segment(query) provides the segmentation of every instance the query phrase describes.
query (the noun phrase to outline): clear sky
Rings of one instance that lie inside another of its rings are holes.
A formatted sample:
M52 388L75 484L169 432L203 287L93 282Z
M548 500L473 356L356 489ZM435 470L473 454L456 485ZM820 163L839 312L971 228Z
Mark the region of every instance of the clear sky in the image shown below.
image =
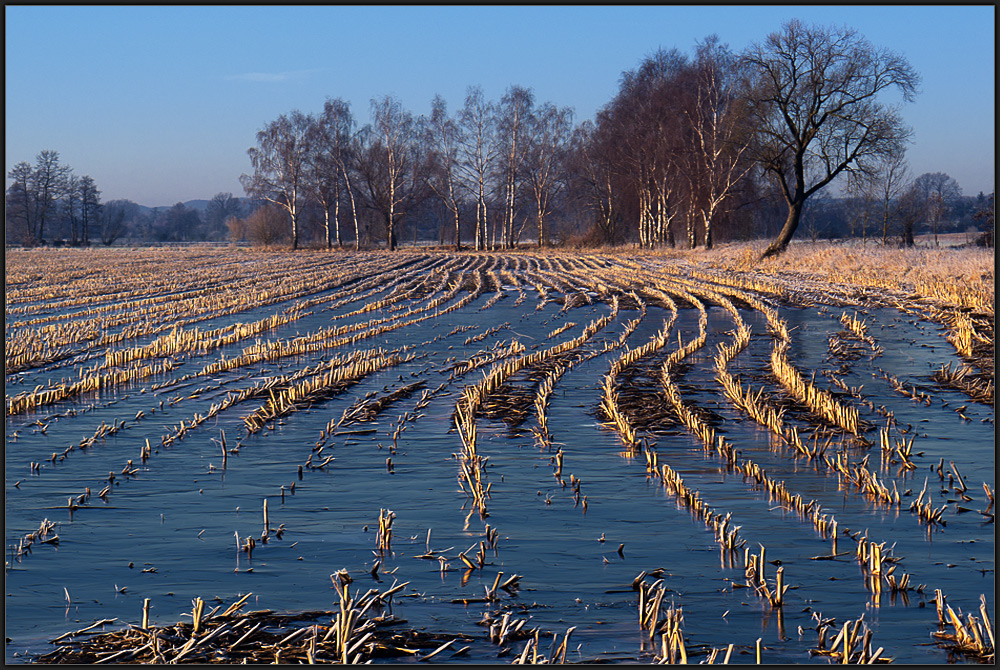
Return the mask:
M125 198L154 207L231 192L242 197L239 174L251 170L246 152L260 127L289 110L318 113L329 96L348 100L359 123L368 123L371 98L395 94L413 114L427 114L434 94L441 93L453 111L462 106L468 85L481 85L487 97L496 101L512 83L532 88L537 100L575 108L577 122L589 118L615 95L621 73L661 46L691 52L695 42L713 33L737 51L779 29L789 19L855 28L875 45L901 53L922 76L921 94L901 112L915 133L908 155L913 173L947 172L971 195L995 189L995 6L608 6L392 7L6 6L6 89L5 168L33 159L43 148L56 150L77 175L91 175L107 200Z

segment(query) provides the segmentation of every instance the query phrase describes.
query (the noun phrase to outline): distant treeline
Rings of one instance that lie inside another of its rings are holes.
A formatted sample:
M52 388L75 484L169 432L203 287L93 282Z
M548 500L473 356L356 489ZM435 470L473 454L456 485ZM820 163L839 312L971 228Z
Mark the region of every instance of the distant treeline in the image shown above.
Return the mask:
M646 248L711 246L717 240L773 239L767 253L780 253L798 230L813 238L857 237L912 246L914 234L983 230L992 242L993 195L964 196L955 180L941 172L910 176L904 153L911 134L895 108L878 103L879 93L892 88L910 101L920 79L903 57L875 47L851 29L810 27L793 20L741 54L733 53L713 35L696 44L692 55L662 48L622 75L617 95L590 120L575 125L572 108L536 102L532 89L511 85L499 101L487 100L479 87L469 87L463 106L451 114L444 99L435 95L428 115L416 116L390 95L371 101L369 123L360 125L346 101L329 97L318 114L291 111L264 125L249 151L250 171L240 177L247 199L220 192L202 209L181 204L153 211L126 201L100 202L100 193L89 176L76 179L54 151L41 151L34 166L21 162L8 174L6 241L33 244L111 242L247 241L259 245L389 247L406 242L505 249L527 244L608 245L634 242ZM843 197L833 197L829 184L838 184Z

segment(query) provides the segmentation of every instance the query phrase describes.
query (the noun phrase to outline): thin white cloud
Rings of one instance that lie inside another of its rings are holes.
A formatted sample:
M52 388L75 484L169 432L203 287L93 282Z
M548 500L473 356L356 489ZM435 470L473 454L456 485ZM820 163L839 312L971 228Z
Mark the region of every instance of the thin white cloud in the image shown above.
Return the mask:
M279 72L250 72L227 76L226 80L267 83L277 83L304 79L310 75L322 71L319 69L307 69L303 70L298 70Z

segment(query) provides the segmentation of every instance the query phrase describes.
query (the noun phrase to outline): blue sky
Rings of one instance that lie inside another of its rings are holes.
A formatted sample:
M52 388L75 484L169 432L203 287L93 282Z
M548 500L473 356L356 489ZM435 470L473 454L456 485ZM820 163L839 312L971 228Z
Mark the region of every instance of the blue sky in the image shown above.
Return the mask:
M358 122L368 122L370 99L392 93L414 114L427 114L433 95L440 92L453 112L462 105L468 85L481 85L487 97L498 100L512 83L532 88L537 99L575 108L577 122L590 117L615 95L621 73L661 46L690 52L695 42L714 32L735 51L762 39L793 17L811 23L854 27L874 44L903 54L922 76L921 93L901 114L915 132L908 160L914 173L947 172L970 194L993 190L995 181L995 10L994 6L872 6L390 7L162 7L6 6L6 172L18 161L32 161L41 149L55 149L77 175L91 174L106 199L126 198L154 207L226 192L243 195L238 177L250 169L246 153L261 126L288 111L319 112L327 96L349 100Z

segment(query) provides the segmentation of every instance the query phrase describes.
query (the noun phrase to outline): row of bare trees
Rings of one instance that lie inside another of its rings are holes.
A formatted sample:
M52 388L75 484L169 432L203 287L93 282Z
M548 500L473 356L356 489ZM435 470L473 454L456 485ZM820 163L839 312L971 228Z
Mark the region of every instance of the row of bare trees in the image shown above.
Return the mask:
M296 110L269 123L257 135L257 145L248 151L253 171L240 177L247 194L281 209L288 216L292 248L300 246L301 216L308 205L321 209L326 247L343 245L345 228L352 233L355 245L362 244L361 219L374 217L381 224L389 249L396 248L401 219L433 198L439 203L452 227L454 245L462 245L462 218L473 218L475 248L512 248L531 223L541 244L547 243L547 221L563 183L563 161L572 133L572 110L547 103L535 107L532 91L513 85L498 104L487 100L479 87L469 87L464 107L452 116L441 96L434 97L430 115L416 117L391 95L371 101L371 122L359 128L348 103L340 99L327 99L322 114L308 115Z
M309 202L323 210L326 245L343 244L341 225L352 226L355 244L360 244L359 216L379 220L388 248L395 249L400 226L409 213L433 200L454 229L454 245L461 246L462 219L470 219L475 249L511 248L527 237L542 246L550 242L552 215L588 215L592 238L607 243L633 238L646 248L678 244L711 247L720 222L735 220L733 213L771 196L784 203L784 223L765 255L782 252L798 228L806 201L843 175L855 193L872 194L881 188L896 196L910 130L902 123L898 109L878 100L890 88L908 102L915 94L919 78L902 56L876 47L852 29L808 26L794 20L738 55L713 36L697 43L692 56L662 48L622 76L618 94L591 120L574 127L572 110L547 103L536 105L530 89L512 85L498 103L486 99L479 87L470 87L462 108L452 115L440 95L433 98L430 115L416 117L391 96L371 101L370 123L358 128L346 101L331 98L318 116L294 111L271 122L257 134L257 146L248 150L253 172L241 177L248 195L273 203L287 214L293 248L300 244L300 215Z
M584 122L576 131L576 176L604 241L618 240L623 218L634 222L640 245L649 248L681 242L692 249L701 241L707 249L713 245L713 228L720 215L746 198L755 184L754 163L751 151L755 135L748 114L741 60L713 36L697 44L693 60L676 50L660 50L645 59L638 68L624 73L618 95L598 113L595 124Z
M108 246L125 233L125 218L128 201L101 202L101 192L90 175L77 176L70 167L61 163L59 153L53 150L42 150L37 154L34 165L24 160L15 164L7 175L10 183L6 190L5 207L5 237L7 241L32 246L51 242L56 244L89 245L95 237Z

